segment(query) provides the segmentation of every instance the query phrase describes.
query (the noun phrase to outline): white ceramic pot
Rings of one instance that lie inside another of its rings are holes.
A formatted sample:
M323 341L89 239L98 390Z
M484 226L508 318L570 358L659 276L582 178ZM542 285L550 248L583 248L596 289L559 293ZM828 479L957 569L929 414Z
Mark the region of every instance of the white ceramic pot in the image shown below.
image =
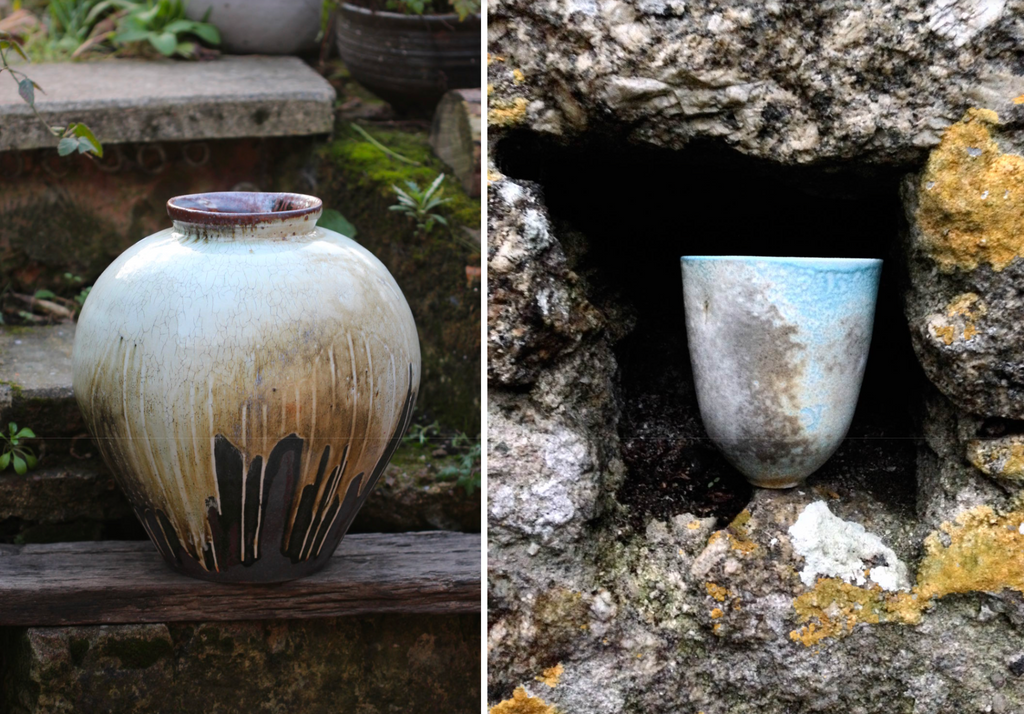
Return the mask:
M186 16L193 20L202 20L209 10L208 21L218 29L221 35L220 50L232 54L293 54L312 51L317 47L316 38L320 29L322 0L191 0L186 7Z
M792 488L824 464L839 446L851 425L868 355L882 261L876 259L689 256L681 258L687 336L700 412L708 435L725 457L757 487Z
M124 252L97 280L81 313L73 353L73 385L78 404L95 441L160 552L173 568L195 577L236 582L271 582L297 578L325 565L397 447L410 419L420 377L420 351L413 317L398 285L377 258L349 238L316 226L321 200L296 194L214 193L177 197L167 203L174 227L147 237Z

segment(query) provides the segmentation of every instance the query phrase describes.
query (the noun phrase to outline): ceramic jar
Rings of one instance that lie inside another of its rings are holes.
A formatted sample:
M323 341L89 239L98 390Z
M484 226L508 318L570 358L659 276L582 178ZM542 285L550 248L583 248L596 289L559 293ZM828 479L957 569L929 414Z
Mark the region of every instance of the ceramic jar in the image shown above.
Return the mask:
M846 436L855 410L868 355L882 260L713 256L686 256L681 259L687 337L700 412L708 435L729 462L757 486L775 488L794 487L826 462Z
M81 313L73 351L73 390L87 426L158 550L174 569L197 578L234 582L274 582L297 578L320 569L328 560L395 451L410 420L420 378L420 355L416 326L406 300L389 272L371 253L347 237L316 226L322 201L309 196L279 193L212 193L176 197L167 203L174 226L142 240L120 255L97 280Z
M190 0L185 6L185 15L193 21L207 21L217 27L221 37L220 50L232 54L292 54L317 51L323 0Z

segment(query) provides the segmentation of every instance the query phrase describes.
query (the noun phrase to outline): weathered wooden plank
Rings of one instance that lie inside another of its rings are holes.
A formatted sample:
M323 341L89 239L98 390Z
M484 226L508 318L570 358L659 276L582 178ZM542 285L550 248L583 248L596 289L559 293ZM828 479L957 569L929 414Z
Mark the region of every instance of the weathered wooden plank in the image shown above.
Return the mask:
M396 534L356 534L348 536L323 571L302 580L272 585L234 585L210 583L181 576L167 568L151 543L104 541L23 546L0 553L0 625L59 625L303 618L386 613L453 613L480 612L480 534L432 532Z

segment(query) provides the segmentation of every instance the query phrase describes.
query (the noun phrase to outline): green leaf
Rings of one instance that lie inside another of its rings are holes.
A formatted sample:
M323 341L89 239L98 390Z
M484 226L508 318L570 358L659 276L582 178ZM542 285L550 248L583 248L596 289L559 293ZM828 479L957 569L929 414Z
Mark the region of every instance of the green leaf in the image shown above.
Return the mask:
M177 44L177 45L173 53L181 57L190 58L195 54L195 43L191 42L182 42Z
M27 428L22 428L16 435L17 437L22 438L37 438L32 429Z
M357 231L353 224L346 219L341 213L333 209L324 209L317 223L318 226L334 231L344 236L351 238L356 237Z
M16 453L13 456L13 464L15 471L18 475L23 475L27 472L28 468L26 463L24 459Z
M71 137L64 137L58 144L58 152L59 156L66 156L72 154L78 149L79 141L77 138Z
M151 45L159 51L163 56L172 56L177 46L177 37L172 33L164 32L158 35L154 33L149 33L148 39Z
M25 453L24 456L28 466L30 469L34 469L37 464L37 459L33 454L29 453Z
M28 78L23 78L18 84L18 90L21 97L26 103L33 107L35 99L34 94L34 82Z
M5 470L8 466L10 462L11 458L11 454L8 452L4 452L0 457L0 471Z
M114 37L114 42L118 44L127 44L133 42L142 41L150 38L153 33L147 30L140 28L131 28L117 33Z
M25 60L28 61L28 57L19 42L11 38L11 39L0 41L0 50L7 49L12 49Z
M43 289L35 291L34 296L37 299L49 299L57 297L56 294L49 290Z
M447 220L443 217L435 214L436 215L433 215L434 220L443 225L448 226L448 224Z
M9 424L9 431L11 435L17 434L18 428L16 424L17 423L12 422L10 423Z
M92 152L102 159L103 151L102 145L87 125L80 123L69 125L68 130L81 140L86 140L91 147L87 150ZM80 147L79 152L86 153Z

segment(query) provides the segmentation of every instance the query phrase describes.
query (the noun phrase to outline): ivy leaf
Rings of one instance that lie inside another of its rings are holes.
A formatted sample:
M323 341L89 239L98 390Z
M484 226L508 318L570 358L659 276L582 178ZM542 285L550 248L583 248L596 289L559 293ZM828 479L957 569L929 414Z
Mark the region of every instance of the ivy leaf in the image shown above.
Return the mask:
M332 209L324 209L317 223L318 226L334 231L342 235L353 239L357 233L355 226L336 210Z
M34 108L34 103L35 99L34 94L35 84L30 78L24 78L18 84L18 92L22 99L28 104Z
M66 156L71 154L78 150L79 140L74 137L64 137L58 144L58 152L59 156Z
M68 126L67 131L79 139L79 152L84 153L90 151L102 159L103 153L102 145L98 140L88 126L82 123L75 123ZM88 148L83 149L81 145L84 143Z

